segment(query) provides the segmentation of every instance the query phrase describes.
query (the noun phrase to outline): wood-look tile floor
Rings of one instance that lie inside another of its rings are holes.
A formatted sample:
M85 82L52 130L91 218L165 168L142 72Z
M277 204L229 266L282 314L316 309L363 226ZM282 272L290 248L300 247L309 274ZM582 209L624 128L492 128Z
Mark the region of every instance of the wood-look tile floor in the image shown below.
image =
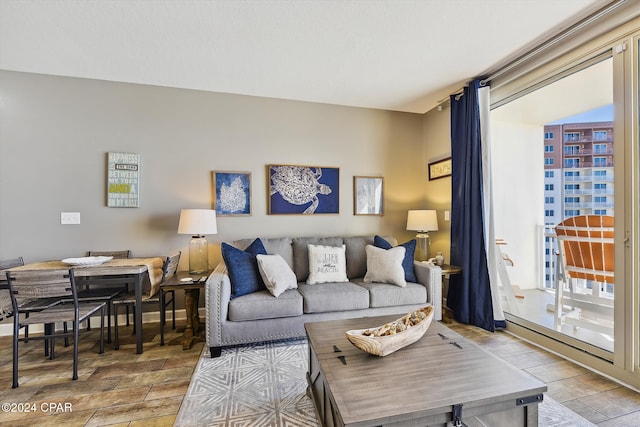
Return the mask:
M19 387L12 390L12 337L0 337L0 403L15 403L22 406L8 409L21 409L23 412L7 412L4 406L0 410L0 425L5 426L143 426L172 426L203 348L204 343L195 343L190 350L182 350L181 330L184 324L178 322L176 332L165 326L165 345L160 347L159 324L155 323L144 324L144 354L136 354L135 338L132 334L132 327L120 326L120 349L115 351L112 344L105 344L105 354L98 354L98 343L99 331L95 328L88 332L83 329L80 340L78 380L72 382L72 346L64 347L62 339L56 342L56 359L50 360L44 356L42 340L35 340L19 344Z
M44 357L42 341L36 340L20 346L20 388L11 389L12 368L11 337L0 337L0 403L16 403L35 408L34 412L0 412L0 426L60 426L172 426L203 347L203 343L197 343L190 350L182 351L181 333L167 329L165 346L159 346L158 324L150 323L144 327L144 354L135 354L135 338L131 334L131 327L121 326L121 349L114 352L112 344L106 344L104 355L98 355L97 330L83 331L80 344L79 380L71 381L71 348L57 344L57 357L53 360ZM640 426L640 394L506 333L489 333L479 328L454 323L446 325L512 364L532 374L548 385L548 395L595 424L602 427Z
M546 394L596 425L606 427L640 427L640 394L604 377L555 355L505 332L490 333L482 329L453 322L447 326L489 351L515 366L533 375L546 384L549 389Z

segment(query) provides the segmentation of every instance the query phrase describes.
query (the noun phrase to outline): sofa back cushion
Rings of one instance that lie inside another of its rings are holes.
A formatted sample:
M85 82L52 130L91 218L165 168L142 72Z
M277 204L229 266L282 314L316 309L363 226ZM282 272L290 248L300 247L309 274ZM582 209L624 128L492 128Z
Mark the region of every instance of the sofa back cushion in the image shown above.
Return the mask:
M289 266L293 269L293 255L292 240L287 237L283 238L259 238L262 242L267 254L272 255L278 255L282 256ZM230 243L240 249L244 250L252 243L254 239L242 239Z
M326 246L337 246L339 247L343 245L343 239L340 237L298 237L293 239L293 269L298 282L306 282L309 275L309 267L308 244Z

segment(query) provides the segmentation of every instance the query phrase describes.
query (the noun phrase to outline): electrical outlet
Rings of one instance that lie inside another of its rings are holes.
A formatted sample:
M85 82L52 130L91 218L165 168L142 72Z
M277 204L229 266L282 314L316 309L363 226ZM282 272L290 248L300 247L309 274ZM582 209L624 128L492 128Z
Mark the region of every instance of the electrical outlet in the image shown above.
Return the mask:
M61 224L64 225L72 224L73 225L80 224L80 212L61 212Z
M449 210L445 210L444 213L444 220L446 221L450 221L450 212Z

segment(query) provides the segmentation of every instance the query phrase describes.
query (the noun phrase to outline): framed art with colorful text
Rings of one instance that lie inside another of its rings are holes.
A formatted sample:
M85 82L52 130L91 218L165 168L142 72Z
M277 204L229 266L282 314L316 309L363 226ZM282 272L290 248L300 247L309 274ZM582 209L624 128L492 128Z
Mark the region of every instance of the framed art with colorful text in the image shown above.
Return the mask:
M213 171L212 174L214 194L214 202L213 207L216 211L216 215L221 216L251 216L251 172Z
M140 206L140 154L132 153L109 152L107 158L107 207L136 208Z
M335 167L303 166L293 165L267 165L268 201L268 214L339 214L339 168Z
M354 176L354 215L383 215L383 177L369 176Z

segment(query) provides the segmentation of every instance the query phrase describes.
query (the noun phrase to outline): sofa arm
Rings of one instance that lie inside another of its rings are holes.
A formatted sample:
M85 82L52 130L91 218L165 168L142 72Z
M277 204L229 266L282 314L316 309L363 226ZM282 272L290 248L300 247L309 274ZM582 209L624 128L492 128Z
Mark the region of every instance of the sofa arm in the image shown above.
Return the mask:
M227 271L226 265L222 261L210 275L205 284L205 290L206 330L205 330L207 347L220 347L222 342L222 323L226 321L228 312L228 305L230 300L231 288L230 280Z
M427 296L428 302L432 304L434 308L434 320L442 320L442 271L439 266L425 262L414 261L414 269L418 283L424 285L427 289Z

